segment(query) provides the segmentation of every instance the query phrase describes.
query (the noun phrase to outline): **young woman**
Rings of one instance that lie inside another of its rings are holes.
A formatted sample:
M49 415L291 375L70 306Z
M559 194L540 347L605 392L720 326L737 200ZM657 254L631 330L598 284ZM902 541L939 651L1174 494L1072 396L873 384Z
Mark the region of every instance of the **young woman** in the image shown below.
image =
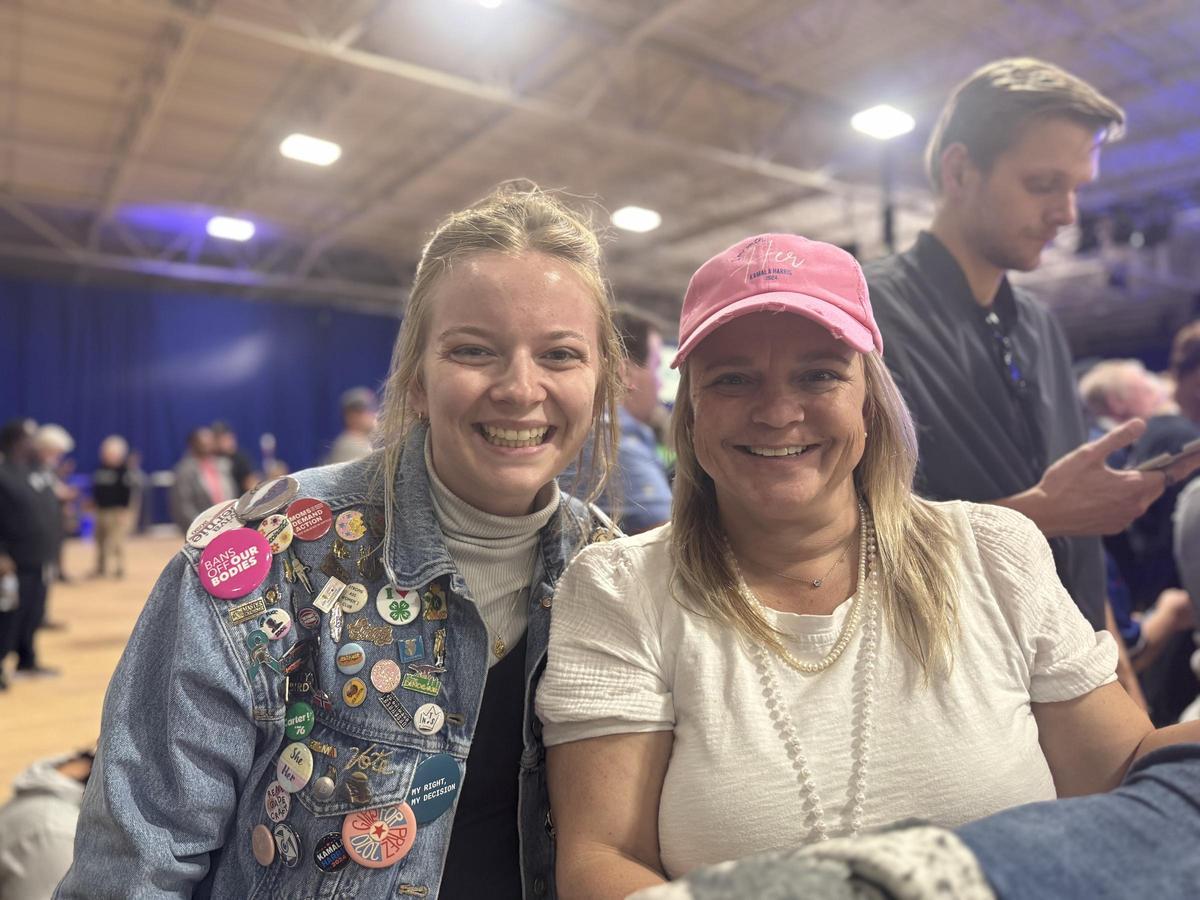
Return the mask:
M59 889L58 897L552 897L553 858L539 725L529 707L545 658L553 588L569 556L606 527L584 504L560 494L554 478L575 458L596 420L612 422L620 352L599 267L599 244L583 219L538 190L506 188L443 221L424 250L394 353L377 452L365 459L276 480L202 514L154 589L108 690L97 766L84 803L74 864ZM600 438L599 469L608 463L612 433Z

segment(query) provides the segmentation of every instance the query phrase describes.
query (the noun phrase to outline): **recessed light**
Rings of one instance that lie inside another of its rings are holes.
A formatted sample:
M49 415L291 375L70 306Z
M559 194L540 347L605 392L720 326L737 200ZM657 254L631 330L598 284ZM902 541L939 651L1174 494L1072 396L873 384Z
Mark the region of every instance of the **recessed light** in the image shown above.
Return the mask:
M214 216L207 221L206 231L211 237L242 242L249 240L255 233L255 224L248 220L233 217L221 216Z
M915 125L915 121L912 116L887 104L881 104L855 114L850 121L854 129L871 137L881 140L888 140L912 131Z
M662 219L660 214L655 210L634 206L625 206L615 211L612 215L611 220L614 226L623 230L640 233L652 231L660 226Z
M328 166L339 159L342 151L340 146L333 142L299 133L293 133L282 141L279 148L282 155L288 158L320 166Z

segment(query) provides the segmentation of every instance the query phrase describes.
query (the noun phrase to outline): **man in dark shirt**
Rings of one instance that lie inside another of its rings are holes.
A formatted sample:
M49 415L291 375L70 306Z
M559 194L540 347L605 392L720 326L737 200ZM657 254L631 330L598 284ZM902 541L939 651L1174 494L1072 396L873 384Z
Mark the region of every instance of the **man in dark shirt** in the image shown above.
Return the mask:
M1099 535L1121 531L1172 483L1188 474L1189 467L1150 473L1112 470L1104 463L1110 453L1137 440L1146 427L1140 419L1125 423L1094 443L1085 443L1086 433L1064 336L1051 313L1006 279L1007 269L1030 271L1038 266L1043 248L1060 229L1076 221L1076 190L1095 178L1099 145L1121 133L1123 111L1088 85L1057 67L1033 59L1010 59L984 66L954 90L931 136L926 163L938 199L934 221L911 250L866 266L872 302L886 345L885 359L903 391L917 424L920 448L919 490L931 498L993 502L1029 515L1050 540L1062 581L1094 628L1106 627L1105 577Z

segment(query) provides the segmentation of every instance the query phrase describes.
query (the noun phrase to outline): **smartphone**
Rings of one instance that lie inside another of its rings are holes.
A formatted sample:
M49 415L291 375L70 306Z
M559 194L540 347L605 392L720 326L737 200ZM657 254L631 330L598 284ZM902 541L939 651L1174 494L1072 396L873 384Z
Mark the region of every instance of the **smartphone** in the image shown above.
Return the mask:
M1138 471L1155 471L1165 469L1184 459L1200 453L1200 437L1185 444L1179 452L1174 454L1166 453L1155 456L1139 464L1134 468Z

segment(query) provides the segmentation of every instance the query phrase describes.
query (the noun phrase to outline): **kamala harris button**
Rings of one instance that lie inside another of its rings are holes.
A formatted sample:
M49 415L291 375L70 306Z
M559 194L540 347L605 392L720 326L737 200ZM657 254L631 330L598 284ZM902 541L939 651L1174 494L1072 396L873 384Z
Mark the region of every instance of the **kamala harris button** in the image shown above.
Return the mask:
M198 549L204 549L217 535L234 528L241 527L242 521L237 517L235 508L237 501L230 500L217 503L199 514L191 523L186 533L186 543Z
M350 862L350 858L346 851L340 832L330 832L318 839L314 849L314 863L319 870L324 873L329 873L339 870Z
M236 509L238 517L244 521L261 519L283 508L295 498L299 491L299 484L295 478L285 475L259 485L247 491L238 499Z
M347 814L343 821L341 835L346 851L352 860L367 868L384 868L399 862L411 849L417 833L417 827L413 812L406 802L381 809L355 811Z

